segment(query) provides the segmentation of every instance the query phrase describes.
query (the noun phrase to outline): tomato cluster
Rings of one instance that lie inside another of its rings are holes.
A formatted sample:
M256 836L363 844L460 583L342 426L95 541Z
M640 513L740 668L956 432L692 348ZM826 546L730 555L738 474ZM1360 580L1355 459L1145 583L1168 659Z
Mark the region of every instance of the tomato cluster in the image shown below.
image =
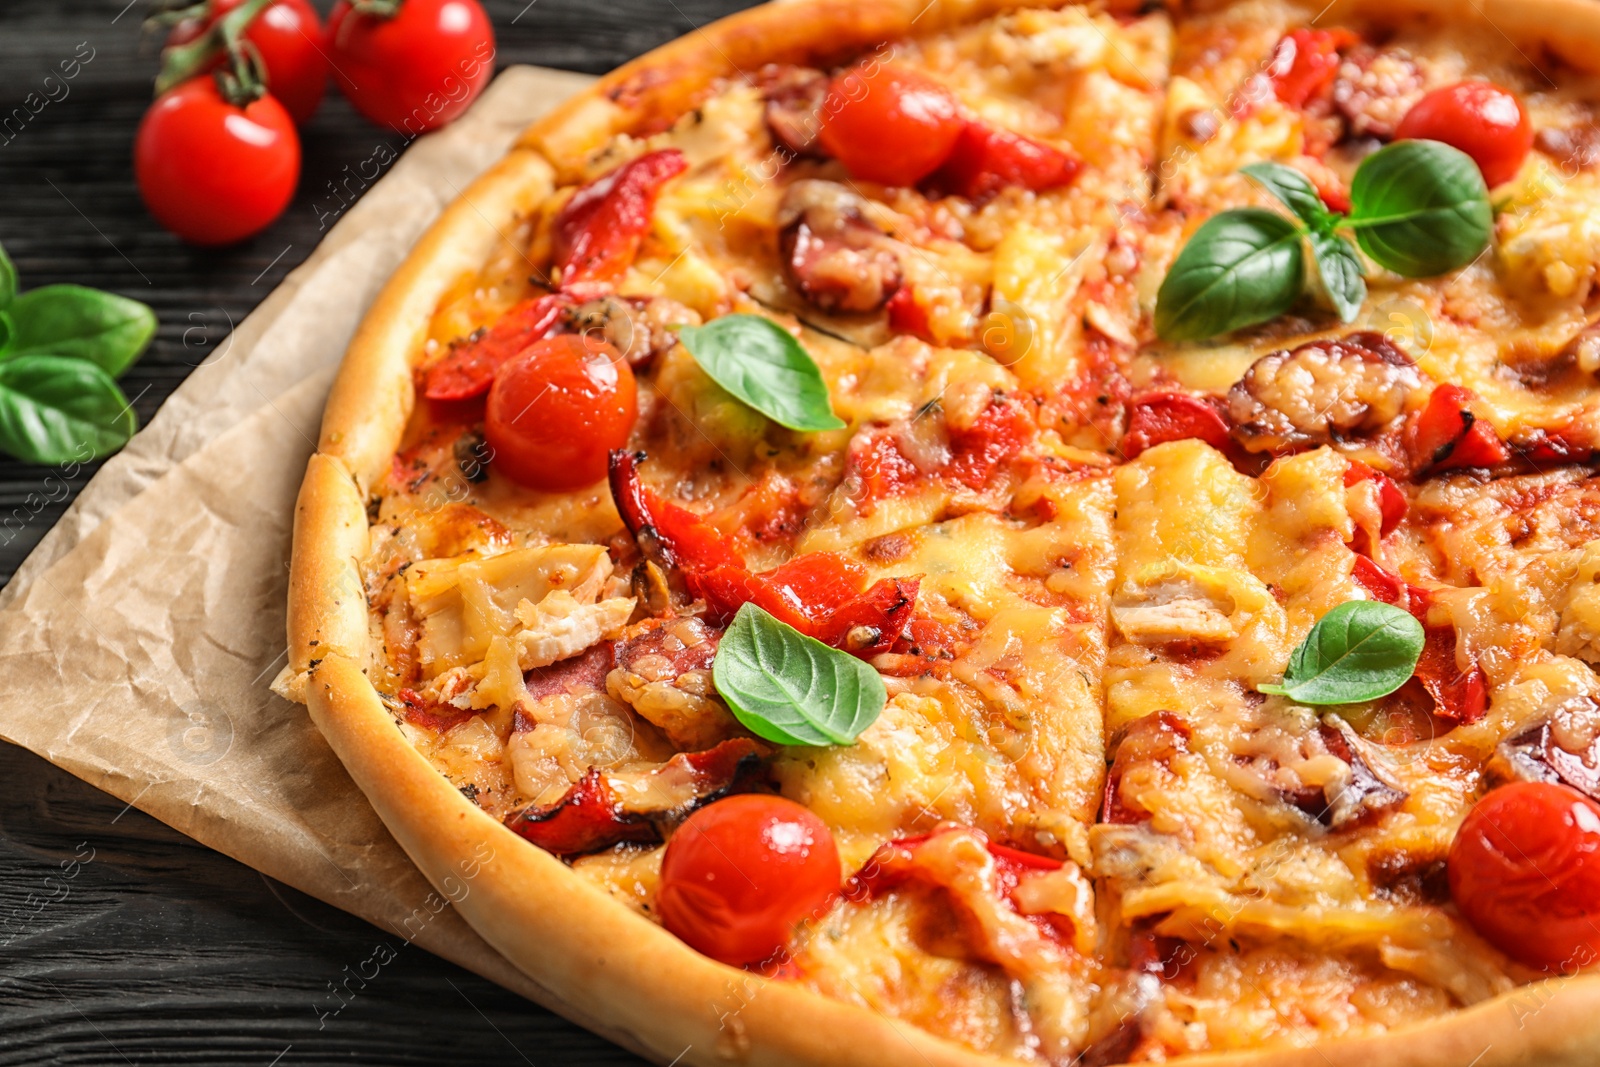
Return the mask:
M144 202L159 222L184 240L207 247L241 241L270 225L292 200L300 175L301 147L296 127L309 121L323 99L330 70L353 106L368 118L411 138L452 121L465 110L493 74L494 31L478 0L338 0L325 30L309 0L203 0L165 17L172 25L166 41L157 98L140 125L135 144L135 175Z

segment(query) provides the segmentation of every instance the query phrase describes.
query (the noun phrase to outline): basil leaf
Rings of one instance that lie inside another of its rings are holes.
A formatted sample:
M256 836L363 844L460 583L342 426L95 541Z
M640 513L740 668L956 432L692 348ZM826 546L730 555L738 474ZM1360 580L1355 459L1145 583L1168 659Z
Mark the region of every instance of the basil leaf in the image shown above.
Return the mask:
M30 290L16 299L9 309L16 329L7 356L44 355L89 360L115 378L140 357L156 331L156 316L147 305L118 295L76 285L52 285Z
M1329 232L1340 217L1326 207L1315 187L1302 172L1286 165L1270 162L1261 162L1242 167L1242 171L1288 207L1294 214L1316 232Z
M137 417L120 389L103 369L87 360L32 355L13 358L0 364L0 448L26 463L59 464L104 456L123 446L137 429Z
M1322 286L1343 323L1353 322L1359 314L1368 292L1362 263L1356 250L1345 238L1331 233L1311 233L1310 244Z
M858 658L801 633L748 602L740 608L718 646L713 666L714 685L741 724L762 738L784 745L849 745L881 714L888 697L879 673Z
M758 315L733 313L704 325L679 327L679 338L704 371L729 393L777 423L799 432L838 429L847 425L831 409L827 387L815 362L794 337L773 321Z
M1437 141L1409 140L1393 143L1368 156L1358 168L1351 186L1352 210L1348 221L1363 251L1378 264L1405 277L1426 277L1446 273L1471 263L1488 246L1492 236L1493 217L1485 181L1476 163L1462 151Z
M1260 692L1283 695L1299 703L1312 705L1345 704L1377 699L1395 691L1413 675L1426 640L1422 624L1406 610L1382 602L1362 600L1344 603L1325 614L1313 627L1304 642L1292 654L1282 684L1258 685Z
M1208 220L1190 239L1168 272L1158 293L1154 324L1159 337L1171 341L1202 340L1278 317L1293 307L1304 285L1304 263L1300 229L1288 219L1264 209L1249 208L1226 211Z
M17 273L13 263L3 248L0 246L0 311L9 307L16 296L18 284Z

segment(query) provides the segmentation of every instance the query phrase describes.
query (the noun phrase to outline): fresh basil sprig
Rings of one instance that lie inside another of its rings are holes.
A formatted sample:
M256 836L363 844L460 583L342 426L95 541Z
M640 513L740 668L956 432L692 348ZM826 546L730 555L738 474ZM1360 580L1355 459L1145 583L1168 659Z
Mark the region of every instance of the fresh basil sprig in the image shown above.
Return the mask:
M1241 169L1292 211L1295 221L1252 207L1221 212L1199 228L1177 258L1159 290L1154 322L1159 336L1170 341L1202 340L1278 317L1293 305L1307 285L1302 242L1308 244L1324 291L1343 323L1354 321L1367 295L1363 266L1355 247L1341 231L1353 232L1356 244L1378 265L1406 277L1428 277L1457 269L1473 261L1490 243L1493 222L1487 187L1475 162L1459 150L1437 141L1411 140L1393 143L1363 160L1351 185L1352 210L1349 217L1327 209L1310 180L1294 168L1267 161Z
M1347 704L1377 699L1395 691L1413 675L1426 640L1422 624L1409 612L1390 604L1366 600L1343 603L1326 614L1313 626L1303 643L1292 653L1282 684L1259 684L1260 692L1285 696L1297 703L1312 705Z
M26 462L45 464L80 462L107 455L122 447L137 429L137 417L113 379L140 357L156 331L156 316L147 305L116 295L76 285L51 285L17 295L17 275L11 260L0 247L0 450Z
M838 429L847 425L832 412L827 386L816 363L794 337L776 323L758 314L731 314L701 326L680 326L678 336L701 368L727 392L774 421L793 430L809 432Z
M888 697L880 675L862 660L805 635L748 602L740 608L719 644L713 666L713 683L739 722L753 733L777 744L821 746L850 744L880 716Z

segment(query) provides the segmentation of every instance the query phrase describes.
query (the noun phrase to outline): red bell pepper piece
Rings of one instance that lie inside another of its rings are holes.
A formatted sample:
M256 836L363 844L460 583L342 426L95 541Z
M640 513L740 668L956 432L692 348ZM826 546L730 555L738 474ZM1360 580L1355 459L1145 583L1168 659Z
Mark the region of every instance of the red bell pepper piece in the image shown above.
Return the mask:
M1038 192L1055 188L1071 183L1082 168L1081 161L1054 147L982 122L970 121L963 129L950 156L930 180L935 186L969 199L980 200L993 196L1008 186L1015 186Z
M526 808L507 817L507 825L525 839L562 857L591 852L622 842L655 842L663 839L659 823L685 812L677 796L686 778L693 795L689 807L697 807L730 792L741 774L754 765L763 750L750 738L734 738L697 753L680 753L646 775L671 782L660 791L636 786L620 792L609 775L594 766L552 806ZM654 796L659 791L667 800Z
M1432 598L1428 590L1407 584L1408 609L1425 626L1425 644L1414 675L1434 701L1437 716L1467 725L1480 720L1486 715L1488 703L1487 677L1475 662L1464 671L1458 666L1457 655L1458 635L1454 625L1434 626L1428 624L1428 611Z
M1459 468L1490 467L1506 462L1510 457L1510 451L1491 424L1479 418L1470 407L1479 399L1472 391L1457 385L1447 384L1436 387L1423 411L1414 418L1408 442L1415 474Z
M438 402L466 400L487 394L498 367L548 334L571 301L559 294L549 294L518 303L492 326L452 345L445 357L426 370L423 393L429 400Z
M1352 579L1358 585L1374 600L1393 605L1399 605L1408 588L1402 579L1376 564L1368 556L1358 555L1352 573Z
M1175 391L1145 393L1131 402L1127 429L1122 442L1122 450L1126 459L1133 460L1144 451L1158 444L1185 439L1200 439L1219 451L1231 451L1230 427L1220 407L1206 399Z
M903 284L893 293L886 306L889 327L893 333L914 336L930 344L935 343L925 308L917 302L912 287Z
M1344 485L1348 488L1365 481L1375 482L1378 489L1381 517L1380 536L1386 536L1395 529L1407 514L1408 504L1404 493L1393 479L1357 460L1350 460L1344 476Z
M803 553L770 571L751 573L742 556L722 534L694 513L657 497L637 476L638 454L619 450L610 457L610 484L620 515L640 546L682 572L688 589L706 602L713 620L725 623L748 601L802 632L842 649L851 633L864 628L877 636L867 644L846 649L864 658L889 649L902 634L914 608L919 582L915 579L884 579L862 592L867 573L860 565L832 553Z
M1268 70L1278 99L1289 106L1300 108L1325 97L1331 90L1341 63L1340 50L1359 43L1359 36L1347 30L1297 29L1284 36L1279 42Z
M633 261L651 221L659 191L665 182L687 169L687 160L678 149L662 149L639 157L620 166L578 190L557 215L553 226L553 260L560 270L560 288L570 291L594 283L609 283L624 272Z

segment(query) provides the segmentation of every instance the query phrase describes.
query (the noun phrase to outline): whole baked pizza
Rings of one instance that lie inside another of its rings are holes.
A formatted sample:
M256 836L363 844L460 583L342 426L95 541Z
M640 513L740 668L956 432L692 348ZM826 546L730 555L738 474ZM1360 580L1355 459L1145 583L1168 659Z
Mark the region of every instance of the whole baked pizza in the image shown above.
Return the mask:
M710 25L621 69L532 128L427 234L373 308L343 364L297 507L286 676L401 844L477 930L544 989L549 1005L662 1063L1103 1065L1226 1052L1226 1063L1474 1065L1600 1063L1600 794L1600 78L1600 7L1583 0L1016 4L992 0L797 0Z

